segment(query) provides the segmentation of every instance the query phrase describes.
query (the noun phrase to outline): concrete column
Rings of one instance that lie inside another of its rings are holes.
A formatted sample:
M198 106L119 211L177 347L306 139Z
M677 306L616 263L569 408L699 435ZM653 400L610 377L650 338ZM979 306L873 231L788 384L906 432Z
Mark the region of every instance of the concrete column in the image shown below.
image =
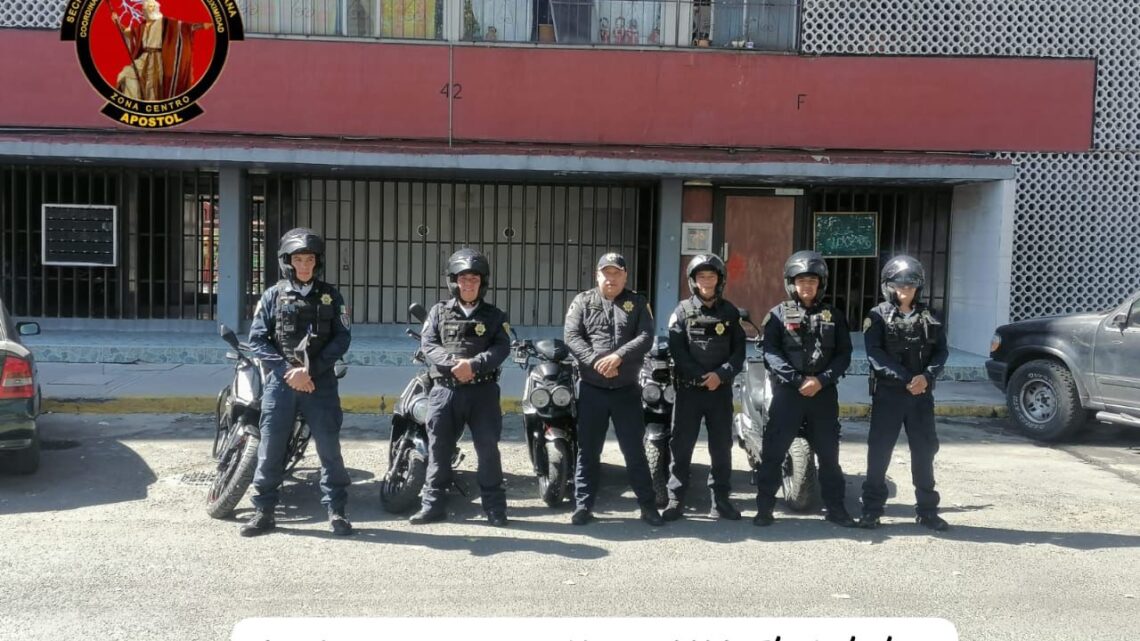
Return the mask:
M655 298L653 302L657 335L664 335L667 330L667 321L680 297L678 277L681 271L681 241L680 236L682 216L682 181L678 179L661 180L658 216L657 249L658 258L656 267Z
M951 347L981 355L988 355L990 340L996 327L1009 321L1014 216L1015 210L1016 180L1006 180L955 186L953 194L951 225L948 319L948 341Z
M217 314L217 322L225 324L240 333L245 318L245 286L251 263L249 253L249 240L250 228L248 176L244 170L235 168L224 168L220 171L219 188L219 228Z

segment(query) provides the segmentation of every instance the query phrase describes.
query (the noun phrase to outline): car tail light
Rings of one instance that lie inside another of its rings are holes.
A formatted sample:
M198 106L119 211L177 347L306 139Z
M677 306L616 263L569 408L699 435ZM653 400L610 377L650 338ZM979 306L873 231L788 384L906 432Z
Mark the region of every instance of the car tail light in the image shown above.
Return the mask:
M35 394L35 387L32 369L30 362L22 358L9 356L3 361L3 367L0 371L0 398L32 398Z

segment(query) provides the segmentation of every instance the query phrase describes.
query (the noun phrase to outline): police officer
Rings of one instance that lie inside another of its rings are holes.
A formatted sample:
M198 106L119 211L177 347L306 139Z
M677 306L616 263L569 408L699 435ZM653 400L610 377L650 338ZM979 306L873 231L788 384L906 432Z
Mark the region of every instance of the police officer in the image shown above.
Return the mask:
M498 446L502 431L499 379L502 363L509 354L509 326L504 312L484 300L491 273L489 261L482 253L467 248L456 251L448 260L447 285L452 297L433 306L422 330L421 348L430 367L434 385L429 394L427 429L429 440L429 457L421 509L409 519L412 524L422 524L446 519L445 494L452 481L451 459L465 425L469 426L478 459L477 475L483 509L489 524L499 527L508 525L500 454Z
M320 489L334 535L350 535L353 529L344 512L350 479L342 459L339 436L343 417L334 366L350 346L350 322L342 296L335 287L319 279L323 263L324 242L316 232L307 228L296 228L285 233L280 242L278 257L282 279L264 292L255 310L248 341L255 354L260 358L265 378L261 409L258 461L253 482L255 513L240 530L241 536L254 536L270 532L275 526L274 514L284 473L285 455L296 415L299 411L308 424L321 465Z
M919 261L909 256L901 255L890 260L881 272L881 290L886 300L871 311L863 326L866 351L871 367L872 412L868 438L867 474L863 486L861 527L871 529L878 527L887 497L886 474L901 428L905 425L911 456L911 469L916 501L916 523L939 532L948 528L947 522L938 515L939 495L935 488L933 461L939 448L934 419L933 387L948 358L948 352L944 327L918 298L925 282L924 268Z
M773 386L768 425L764 431L757 487L757 513L752 522L759 526L772 525L776 491L781 484L782 466L790 446L802 426L818 459L820 484L828 521L846 527L856 525L844 506L845 482L839 462L838 382L850 364L852 349L848 325L842 312L821 300L827 286L828 268L821 255L813 251L795 252L786 262L784 272L785 290L790 299L773 308L765 319L761 351Z
M661 525L663 520L655 505L655 495L643 443L645 429L638 375L644 359L652 345L652 315L645 298L625 288L628 276L624 257L612 252L603 255L598 262L596 276L598 287L578 294L570 304L565 321L564 332L565 341L577 363L580 376L578 399L578 448L575 483L576 507L571 520L576 526L590 523L598 488L601 455L611 417L627 469L628 479L639 502L641 519L654 526Z
M668 486L669 502L662 514L663 520L670 521L682 518L684 499L689 482L691 458L703 418L707 428L711 469L708 481L712 502L710 516L739 521L741 514L729 501L730 488L732 435L731 428L733 409L732 380L743 369L746 341L737 308L722 297L726 281L725 263L715 254L701 254L693 257L687 268L690 298L681 302L672 314L669 324L669 349L673 360L677 393L674 409L670 446L672 462Z

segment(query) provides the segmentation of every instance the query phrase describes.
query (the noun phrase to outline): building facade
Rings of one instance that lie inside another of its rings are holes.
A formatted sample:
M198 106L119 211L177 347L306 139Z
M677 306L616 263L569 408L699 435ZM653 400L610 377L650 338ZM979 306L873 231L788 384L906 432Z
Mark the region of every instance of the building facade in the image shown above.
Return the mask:
M1137 288L1140 260L1133 247L1140 222L1136 145L1139 8L1123 0L1056 3L894 0L665 1L599 0L247 0L240 3L248 38L231 45L226 70L201 103L207 113L178 130L136 132L100 116L101 101L81 75L72 43L61 43L57 31L66 3L0 0L0 78L11 91L0 105L0 295L13 313L59 326L193 328L247 322L257 293L277 277L275 241L289 226L310 225L328 237L327 277L347 295L356 325L381 334L402 330L408 304L442 296L441 270L446 256L460 245L480 247L496 267L490 294L517 325L537 331L559 325L570 296L591 284L593 263L602 251L620 250L632 261L632 284L650 295L660 324L687 287L680 273L689 253L705 246L727 257L731 299L759 314L781 298L780 266L792 250L816 246L830 250L832 300L859 319L878 297L877 270L891 253L911 252L929 266L928 301L949 319L953 347L984 354L994 326L1011 319L1107 307ZM52 205L113 205L114 265L60 265L48 255Z

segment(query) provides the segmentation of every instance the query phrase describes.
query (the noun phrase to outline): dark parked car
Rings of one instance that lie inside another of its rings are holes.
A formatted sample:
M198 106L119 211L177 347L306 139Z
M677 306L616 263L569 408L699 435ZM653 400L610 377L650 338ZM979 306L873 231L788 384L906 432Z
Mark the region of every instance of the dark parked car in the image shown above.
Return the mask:
M1027 435L1040 440L1055 441L1074 434L1084 426L1092 414L1100 421L1140 427L1140 292L1136 292L1115 309L1105 313L1087 313L1022 321L998 327L991 346L991 359L985 362L989 378L1005 393L1011 419Z
M36 376L36 365L31 353L22 343L19 337L39 334L39 325L33 322L13 323L2 302L0 302L0 471L10 471L22 474L32 474L39 468L40 447L36 421L40 407L40 391Z

